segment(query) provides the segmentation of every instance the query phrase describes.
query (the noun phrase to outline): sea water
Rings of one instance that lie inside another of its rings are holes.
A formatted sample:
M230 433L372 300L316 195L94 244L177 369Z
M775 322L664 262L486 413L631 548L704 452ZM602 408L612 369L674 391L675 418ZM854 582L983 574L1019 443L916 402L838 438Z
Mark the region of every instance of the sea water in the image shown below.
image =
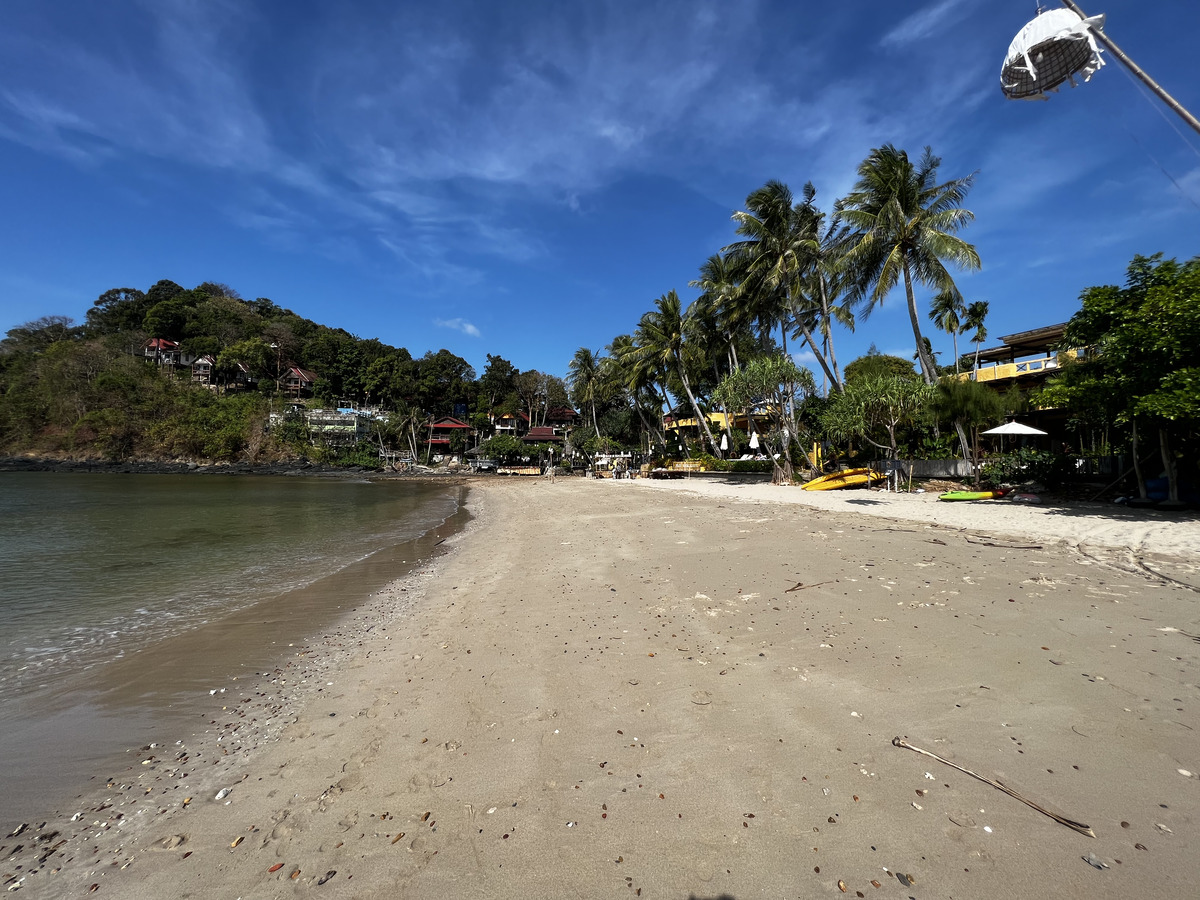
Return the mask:
M302 634L306 623L328 621L390 579L398 547L408 546L459 513L462 490L429 483L396 480L372 482L333 478L4 473L0 475L0 761L0 808L0 818L10 819L14 805L37 805L29 795L35 769L53 765L59 780L115 748L109 745L135 734L175 699L172 690L195 691L197 684L171 685L176 666L156 674L155 698L139 704L124 697L106 725L85 697L103 691L110 673L166 641L212 629L232 615L268 606L288 633ZM256 639L247 655L268 657L271 641ZM288 621L288 598L298 597L295 615L303 621ZM179 666L178 679L187 679L186 667Z

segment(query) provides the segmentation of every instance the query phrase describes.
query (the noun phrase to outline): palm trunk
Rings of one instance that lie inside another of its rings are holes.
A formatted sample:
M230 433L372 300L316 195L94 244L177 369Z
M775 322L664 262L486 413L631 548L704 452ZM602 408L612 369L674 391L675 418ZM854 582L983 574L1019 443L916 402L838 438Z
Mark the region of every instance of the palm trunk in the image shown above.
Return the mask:
M691 405L714 456L720 456L719 448L714 440L706 418L702 414L690 386L690 382L688 378L681 358L676 354L676 359L681 379Z
M954 426L960 441L964 461L969 461L969 449L966 435L961 422L956 420Z
M817 347L814 336L809 329L806 324L798 320L797 323L802 332L805 342L813 352L823 371L830 382L839 392L843 389L836 374L829 366L823 354L821 349Z
M829 360L833 375L832 377L833 383L840 394L844 389L838 368L832 335L831 318L824 276L819 276L818 281L821 291L823 331L823 336L827 346Z
M918 357L922 367L924 380L928 384L934 384L937 380L936 369L932 360L928 357L920 329L918 313L913 290L909 262L906 256L903 265L903 271L909 315L916 343Z
M959 362L959 355L957 347L957 336L958 332L954 331L952 334L955 359L955 371L956 375L959 374L960 369Z

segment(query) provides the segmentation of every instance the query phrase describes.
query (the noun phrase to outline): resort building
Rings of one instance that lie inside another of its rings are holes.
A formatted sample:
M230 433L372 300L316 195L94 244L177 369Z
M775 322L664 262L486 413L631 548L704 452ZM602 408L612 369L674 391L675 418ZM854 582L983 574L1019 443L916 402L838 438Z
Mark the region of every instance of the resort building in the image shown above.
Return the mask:
M1000 346L981 351L978 355L978 366L971 372L962 374L958 377L985 383L993 383L1003 391L1013 384L1019 384L1023 390L1038 385L1065 363L1083 356L1084 350L1053 350L1063 340L1066 322L1028 331L1002 336Z

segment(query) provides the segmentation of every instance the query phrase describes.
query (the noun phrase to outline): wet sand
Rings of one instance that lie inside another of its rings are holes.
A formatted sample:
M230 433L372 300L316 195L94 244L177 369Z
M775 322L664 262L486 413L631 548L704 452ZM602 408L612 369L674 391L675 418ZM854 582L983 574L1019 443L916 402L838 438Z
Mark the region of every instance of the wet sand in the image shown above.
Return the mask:
M209 730L176 746L143 749L101 792L88 794L60 820L1 841L5 869L31 895L150 897L465 897L596 896L664 897L841 896L891 897L1190 896L1200 871L1195 824L1200 814L1199 599L1192 541L1196 523L1178 523L1162 535L1124 523L1136 546L1046 537L1036 513L998 525L975 506L947 525L938 506L879 514L866 491L808 506L790 489L601 482L493 480L473 490L468 503L476 521L448 542L450 554L387 589L335 629L294 648L290 659L257 684L241 679L202 707ZM1018 791L1040 805L1091 826L1097 837L1082 835L943 763L891 744L896 736ZM1094 519L1059 515L1082 533Z

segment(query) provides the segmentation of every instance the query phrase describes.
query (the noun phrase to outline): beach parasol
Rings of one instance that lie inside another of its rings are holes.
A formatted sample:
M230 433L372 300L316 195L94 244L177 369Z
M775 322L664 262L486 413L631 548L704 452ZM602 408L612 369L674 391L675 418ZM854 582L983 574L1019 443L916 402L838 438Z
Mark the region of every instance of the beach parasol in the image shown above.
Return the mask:
M1002 425L982 432L985 435L999 435L1001 439L1001 458L1003 458L1003 437L1006 435L1039 435L1044 436L1048 433L1031 426L1014 421L1009 421Z
M1010 421L998 427L984 431L982 434L989 435L1045 435L1048 433L1036 428L1014 421Z
M749 443L749 447L752 449L759 449L759 438L757 432L752 432Z
M729 450L728 435L723 433L720 444L720 448L723 452Z

